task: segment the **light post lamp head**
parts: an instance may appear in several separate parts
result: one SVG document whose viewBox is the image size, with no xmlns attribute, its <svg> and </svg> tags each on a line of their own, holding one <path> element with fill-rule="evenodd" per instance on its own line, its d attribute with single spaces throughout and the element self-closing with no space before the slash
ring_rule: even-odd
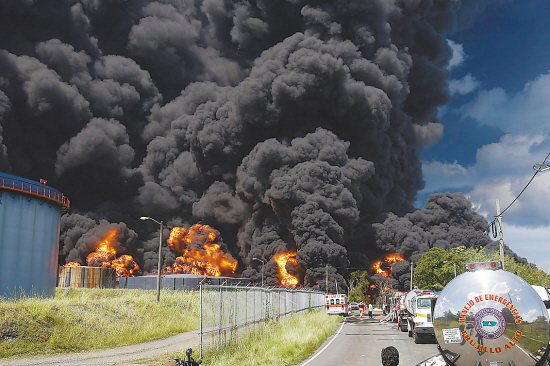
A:
<svg viewBox="0 0 550 366">
<path fill-rule="evenodd" d="M 262 281 L 261 283 L 263 288 L 264 276 L 264 269 L 265 261 L 261 259 L 254 257 L 253 256 L 252 260 L 256 260 L 261 262 L 262 264 L 261 273 L 261 277 Z"/>
<path fill-rule="evenodd" d="M 452 261 L 443 261 L 443 263 L 452 263 L 453 265 L 454 272 L 454 276 L 455 278 L 457 274 L 456 273 L 456 263 Z"/>
</svg>

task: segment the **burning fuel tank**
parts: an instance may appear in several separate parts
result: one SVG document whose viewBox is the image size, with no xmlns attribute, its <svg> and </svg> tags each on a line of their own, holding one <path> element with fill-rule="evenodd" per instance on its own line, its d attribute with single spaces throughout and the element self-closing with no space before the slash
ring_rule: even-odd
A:
<svg viewBox="0 0 550 366">
<path fill-rule="evenodd" d="M 115 288 L 116 280 L 116 272 L 114 268 L 106 267 L 73 266 L 66 267 L 59 267 L 59 287 L 82 288 Z"/>
<path fill-rule="evenodd" d="M 439 350 L 447 365 L 456 366 L 493 365 L 514 366 L 545 365 L 548 355 L 548 345 L 550 338 L 549 316 L 544 303 L 538 294 L 529 284 L 519 277 L 502 269 L 467 272 L 457 277 L 444 288 L 437 301 L 433 312 L 435 333 Z"/>
<path fill-rule="evenodd" d="M 46 185 L 46 181 L 38 182 L 0 172 L 0 298 L 16 298 L 22 296 L 54 296 L 57 279 L 58 252 L 60 223 L 61 213 L 69 209 L 69 200 L 60 192 Z"/>
</svg>

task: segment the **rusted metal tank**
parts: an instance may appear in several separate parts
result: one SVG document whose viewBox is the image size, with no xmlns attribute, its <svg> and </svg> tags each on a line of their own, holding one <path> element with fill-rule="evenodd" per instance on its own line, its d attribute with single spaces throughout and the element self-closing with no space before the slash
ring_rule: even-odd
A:
<svg viewBox="0 0 550 366">
<path fill-rule="evenodd" d="M 68 267 L 60 267 L 59 274 L 59 287 L 84 288 L 114 288 L 116 281 L 116 272 L 114 268 L 81 266 L 72 266 Z"/>
</svg>

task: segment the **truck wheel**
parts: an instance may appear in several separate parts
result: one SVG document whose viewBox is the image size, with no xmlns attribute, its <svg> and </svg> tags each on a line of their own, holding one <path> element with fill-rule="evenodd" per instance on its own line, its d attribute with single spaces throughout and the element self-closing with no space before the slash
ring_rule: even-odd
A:
<svg viewBox="0 0 550 366">
<path fill-rule="evenodd" d="M 420 342 L 420 335 L 415 332 L 414 333 L 414 340 L 415 344 L 421 343 Z"/>
<path fill-rule="evenodd" d="M 402 332 L 407 332 L 407 324 L 405 324 L 401 323 L 400 326 L 401 333 Z"/>
</svg>

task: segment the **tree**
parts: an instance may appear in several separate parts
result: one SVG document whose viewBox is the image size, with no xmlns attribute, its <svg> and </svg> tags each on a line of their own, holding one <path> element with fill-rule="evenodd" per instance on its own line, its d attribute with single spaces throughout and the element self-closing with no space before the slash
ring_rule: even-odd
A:
<svg viewBox="0 0 550 366">
<path fill-rule="evenodd" d="M 370 285 L 368 278 L 368 271 L 355 271 L 350 274 L 349 280 L 350 284 L 349 301 L 352 302 L 368 302 L 368 292 Z"/>
<path fill-rule="evenodd" d="M 476 248 L 460 246 L 453 248 L 449 251 L 439 248 L 434 247 L 424 254 L 416 264 L 413 277 L 415 286 L 419 288 L 439 291 L 453 279 L 454 275 L 453 262 L 456 266 L 457 276 L 465 271 L 465 264 L 475 262 L 498 261 L 500 259 L 498 250 L 487 254 L 484 247 Z M 550 275 L 532 265 L 526 265 L 517 261 L 513 258 L 509 256 L 505 256 L 505 261 L 504 265 L 506 270 L 517 275 L 532 285 L 539 285 L 545 287 L 550 286 Z"/>
<path fill-rule="evenodd" d="M 413 275 L 413 284 L 417 287 L 423 289 L 429 289 L 437 291 L 442 290 L 444 286 L 454 278 L 454 268 L 453 263 L 456 263 L 457 275 L 461 273 L 464 266 L 460 256 L 462 250 L 456 250 L 454 254 L 452 250 L 449 252 L 441 248 L 434 247 L 424 254 L 416 264 Z"/>
</svg>

